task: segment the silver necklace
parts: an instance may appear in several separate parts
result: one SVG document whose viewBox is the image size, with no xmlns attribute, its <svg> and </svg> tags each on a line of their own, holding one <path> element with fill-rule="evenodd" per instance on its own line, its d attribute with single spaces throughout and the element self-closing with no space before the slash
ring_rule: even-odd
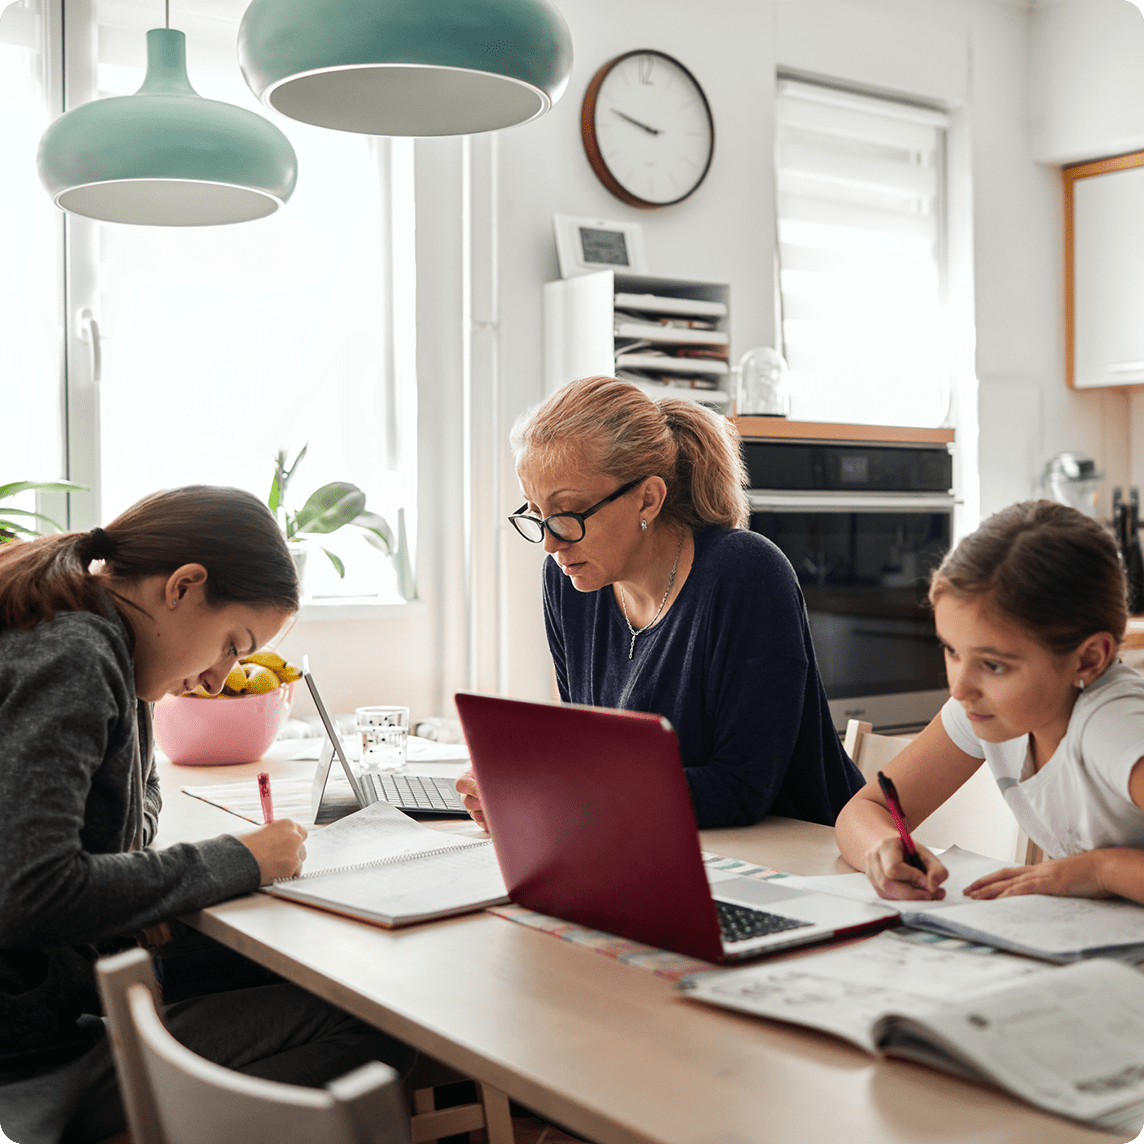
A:
<svg viewBox="0 0 1144 1144">
<path fill-rule="evenodd" d="M 625 597 L 622 585 L 620 587 L 621 605 L 625 621 L 631 635 L 631 641 L 629 651 L 629 661 L 634 657 L 635 638 L 654 625 L 661 614 L 674 585 L 679 559 L 686 533 L 681 538 L 674 560 L 667 589 L 654 617 L 649 623 L 642 628 L 637 629 L 633 627 L 627 614 Z"/>
</svg>

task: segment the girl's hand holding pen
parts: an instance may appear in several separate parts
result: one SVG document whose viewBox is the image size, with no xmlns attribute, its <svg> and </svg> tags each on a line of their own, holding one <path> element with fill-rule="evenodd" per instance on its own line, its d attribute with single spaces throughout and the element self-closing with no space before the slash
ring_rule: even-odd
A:
<svg viewBox="0 0 1144 1144">
<path fill-rule="evenodd" d="M 260 872 L 260 885 L 267 885 L 278 879 L 292 877 L 301 872 L 306 853 L 304 843 L 307 833 L 304 827 L 289 819 L 279 819 L 248 834 L 241 836 L 240 840 L 252 853 L 258 864 Z"/>
<path fill-rule="evenodd" d="M 865 873 L 881 898 L 896 900 L 937 900 L 945 897 L 945 890 L 940 885 L 948 876 L 948 871 L 928 849 L 916 844 L 916 852 L 926 869 L 918 870 L 907 860 L 908 856 L 901 838 L 894 836 L 885 838 L 866 854 Z"/>
<path fill-rule="evenodd" d="M 885 805 L 896 827 L 899 837 L 886 839 L 874 846 L 867 855 L 865 872 L 881 897 L 903 900 L 936 899 L 944 897 L 945 891 L 938 885 L 949 874 L 930 852 L 926 851 L 924 858 L 914 842 L 894 783 L 884 772 L 878 771 L 877 780 Z"/>
</svg>

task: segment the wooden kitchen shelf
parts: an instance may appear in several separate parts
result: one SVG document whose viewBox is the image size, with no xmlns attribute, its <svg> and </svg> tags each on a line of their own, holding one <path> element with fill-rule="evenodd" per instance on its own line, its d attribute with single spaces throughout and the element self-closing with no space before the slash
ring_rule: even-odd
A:
<svg viewBox="0 0 1144 1144">
<path fill-rule="evenodd" d="M 791 421 L 784 418 L 757 416 L 740 416 L 733 419 L 741 437 L 798 440 L 824 440 L 934 444 L 952 443 L 956 437 L 953 429 Z"/>
</svg>

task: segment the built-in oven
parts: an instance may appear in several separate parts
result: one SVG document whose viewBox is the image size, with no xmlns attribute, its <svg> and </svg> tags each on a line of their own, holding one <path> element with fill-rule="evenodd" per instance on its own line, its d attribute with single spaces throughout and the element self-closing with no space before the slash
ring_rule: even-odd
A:
<svg viewBox="0 0 1144 1144">
<path fill-rule="evenodd" d="M 930 574 L 950 546 L 954 500 L 951 450 L 944 444 L 897 444 L 746 439 L 742 446 L 749 477 L 752 529 L 770 538 L 785 554 L 796 571 L 805 598 L 818 665 L 836 727 L 843 730 L 848 719 L 859 718 L 886 732 L 920 728 L 931 719 L 948 696 L 943 659 L 926 596 Z"/>
</svg>

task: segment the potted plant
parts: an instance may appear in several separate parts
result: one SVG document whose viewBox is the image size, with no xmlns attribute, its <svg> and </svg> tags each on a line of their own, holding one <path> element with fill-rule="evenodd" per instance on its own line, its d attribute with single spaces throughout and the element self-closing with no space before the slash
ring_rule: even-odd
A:
<svg viewBox="0 0 1144 1144">
<path fill-rule="evenodd" d="M 404 598 L 411 598 L 413 592 L 404 542 L 403 521 L 399 520 L 399 536 L 396 542 L 392 530 L 384 518 L 366 509 L 366 494 L 357 486 L 348 482 L 331 482 L 315 490 L 296 513 L 287 507 L 286 496 L 291 479 L 309 447 L 305 444 L 290 464 L 286 450 L 280 450 L 275 456 L 275 471 L 267 502 L 277 518 L 293 554 L 300 582 L 303 576 L 308 542 L 317 544 L 328 557 L 341 578 L 345 575 L 344 564 L 337 554 L 314 540 L 348 525 L 358 528 L 370 544 L 394 560 L 398 570 L 399 586 Z"/>
<path fill-rule="evenodd" d="M 42 482 L 19 481 L 0 485 L 0 543 L 41 535 L 44 530 L 35 522 L 43 522 L 58 531 L 63 531 L 63 527 L 52 519 L 39 513 L 18 508 L 6 503 L 21 493 L 29 491 L 62 492 L 89 491 L 88 487 L 68 481 Z"/>
</svg>

